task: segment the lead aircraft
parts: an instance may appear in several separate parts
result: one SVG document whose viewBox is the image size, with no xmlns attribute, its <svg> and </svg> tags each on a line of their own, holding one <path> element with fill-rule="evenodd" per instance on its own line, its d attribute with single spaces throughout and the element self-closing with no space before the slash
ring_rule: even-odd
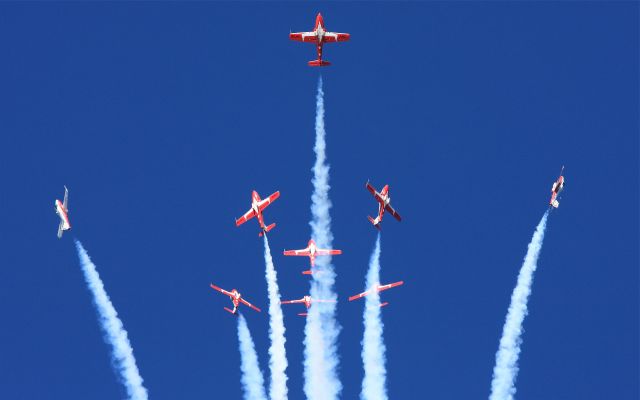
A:
<svg viewBox="0 0 640 400">
<path fill-rule="evenodd" d="M 290 33 L 290 39 L 296 41 L 312 43 L 316 44 L 318 58 L 315 60 L 307 62 L 309 66 L 319 67 L 332 65 L 331 63 L 322 59 L 323 44 L 326 43 L 342 42 L 350 40 L 350 34 L 346 33 L 338 33 L 326 31 L 322 15 L 319 12 L 316 17 L 315 25 L 313 31 L 307 32 Z"/>
<path fill-rule="evenodd" d="M 380 230 L 380 224 L 386 209 L 396 220 L 401 221 L 401 217 L 392 207 L 390 203 L 391 201 L 389 194 L 389 185 L 385 185 L 381 191 L 382 192 L 377 192 L 375 188 L 367 181 L 366 187 L 372 194 L 379 204 L 378 215 L 375 219 L 370 216 L 368 216 L 369 221 L 374 225 L 374 227 Z"/>
<path fill-rule="evenodd" d="M 342 250 L 326 249 L 321 249 L 317 247 L 313 239 L 310 239 L 306 248 L 297 250 L 284 250 L 283 254 L 286 256 L 308 256 L 310 259 L 310 263 L 312 268 L 315 266 L 315 257 L 320 256 L 334 255 L 338 255 L 342 254 Z M 312 274 L 312 270 L 311 269 L 303 272 L 304 275 Z"/>
<path fill-rule="evenodd" d="M 225 310 L 234 315 L 237 315 L 237 310 L 240 303 L 241 303 L 253 309 L 258 312 L 262 311 L 257 307 L 251 304 L 242 298 L 242 296 L 235 288 L 230 292 L 223 289 L 215 285 L 210 284 L 211 288 L 225 295 L 229 296 L 234 306 L 233 310 L 226 307 L 224 307 Z"/>
<path fill-rule="evenodd" d="M 382 285 L 378 284 L 374 286 L 368 290 L 359 294 L 349 297 L 348 301 L 351 301 L 359 299 L 374 292 L 374 291 L 381 292 L 404 284 L 403 280 L 398 282 Z M 389 304 L 388 302 L 380 303 L 380 307 L 383 307 Z"/>
<path fill-rule="evenodd" d="M 263 210 L 267 207 L 280 196 L 280 192 L 277 191 L 264 200 L 261 199 L 258 193 L 254 190 L 252 193 L 252 202 L 251 209 L 245 213 L 242 217 L 236 219 L 236 226 L 240 226 L 247 221 L 257 216 L 261 230 L 258 236 L 262 237 L 264 233 L 268 232 L 275 227 L 275 223 L 265 227 L 264 219 L 262 213 Z"/>
<path fill-rule="evenodd" d="M 60 219 L 60 222 L 57 235 L 58 239 L 62 237 L 64 231 L 72 229 L 69 221 L 68 212 L 68 190 L 66 186 L 64 186 L 65 191 L 64 198 L 63 202 L 57 199 L 55 201 L 55 210 Z"/>
<path fill-rule="evenodd" d="M 310 308 L 312 303 L 334 303 L 337 301 L 333 300 L 326 300 L 312 299 L 311 296 L 307 295 L 303 297 L 303 298 L 295 300 L 286 300 L 279 302 L 282 304 L 297 304 L 301 303 L 304 304 L 307 310 Z M 298 313 L 299 316 L 305 316 L 305 317 L 309 314 L 305 312 L 306 313 Z"/>
</svg>

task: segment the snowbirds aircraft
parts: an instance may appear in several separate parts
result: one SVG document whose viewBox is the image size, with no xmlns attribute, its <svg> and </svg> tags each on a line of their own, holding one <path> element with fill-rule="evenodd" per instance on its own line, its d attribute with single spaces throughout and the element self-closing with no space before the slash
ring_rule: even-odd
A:
<svg viewBox="0 0 640 400">
<path fill-rule="evenodd" d="M 279 190 L 272 194 L 267 198 L 262 200 L 255 189 L 252 193 L 252 204 L 250 210 L 245 213 L 242 217 L 236 219 L 236 226 L 240 226 L 247 221 L 257 216 L 261 230 L 258 236 L 262 237 L 264 233 L 268 232 L 275 227 L 275 223 L 265 226 L 264 219 L 262 213 L 262 211 L 278 198 L 280 194 Z"/>
<path fill-rule="evenodd" d="M 298 303 L 304 304 L 307 310 L 310 308 L 312 303 L 334 303 L 337 301 L 333 300 L 324 300 L 312 299 L 311 296 L 307 295 L 302 298 L 297 300 L 286 300 L 279 302 L 282 304 L 300 304 Z M 309 314 L 305 312 L 306 313 L 298 313 L 299 316 L 305 316 L 305 317 Z"/>
<path fill-rule="evenodd" d="M 549 206 L 554 208 L 558 208 L 559 204 L 558 197 L 562 191 L 564 187 L 564 178 L 563 174 L 564 166 L 562 166 L 561 170 L 560 175 L 557 180 L 553 184 L 551 190 L 551 197 L 549 202 Z"/>
<path fill-rule="evenodd" d="M 68 212 L 68 190 L 66 186 L 64 186 L 65 191 L 64 198 L 63 202 L 57 199 L 55 201 L 55 210 L 60 219 L 60 222 L 57 235 L 58 238 L 61 238 L 63 234 L 63 231 L 70 230 L 71 228 L 69 221 Z"/>
<path fill-rule="evenodd" d="M 380 224 L 386 209 L 396 220 L 401 221 L 401 217 L 392 207 L 390 203 L 391 201 L 389 194 L 389 185 L 385 185 L 381 192 L 377 192 L 375 188 L 367 181 L 366 187 L 372 194 L 379 204 L 378 215 L 375 219 L 370 216 L 368 216 L 369 221 L 380 231 Z"/>
<path fill-rule="evenodd" d="M 310 262 L 312 269 L 315 265 L 315 257 L 320 256 L 334 255 L 338 255 L 342 254 L 342 250 L 325 249 L 321 249 L 317 247 L 313 239 L 310 239 L 306 248 L 297 250 L 284 250 L 283 254 L 286 256 L 307 256 L 310 258 Z M 311 268 L 310 270 L 304 271 L 303 274 L 307 275 L 312 273 Z"/>
<path fill-rule="evenodd" d="M 307 32 L 290 33 L 290 39 L 296 41 L 312 43 L 316 44 L 318 60 L 308 61 L 309 66 L 319 67 L 331 65 L 330 62 L 323 60 L 322 57 L 323 44 L 326 43 L 342 42 L 350 40 L 350 34 L 346 33 L 338 33 L 326 31 L 322 15 L 319 12 L 316 17 L 315 25 L 313 31 Z"/>
<path fill-rule="evenodd" d="M 404 284 L 403 280 L 398 282 L 382 285 L 378 284 L 374 286 L 368 290 L 359 294 L 349 297 L 348 301 L 351 301 L 359 299 L 374 292 L 374 291 L 381 292 Z M 383 307 L 389 304 L 388 302 L 380 303 L 380 307 Z"/>
<path fill-rule="evenodd" d="M 211 288 L 217 291 L 230 297 L 231 301 L 232 301 L 234 306 L 233 310 L 226 307 L 224 307 L 225 310 L 234 315 L 237 315 L 237 309 L 240 303 L 241 303 L 253 309 L 258 312 L 262 311 L 261 310 L 243 299 L 241 294 L 234 288 L 231 292 L 225 290 L 215 285 L 210 284 Z"/>
</svg>

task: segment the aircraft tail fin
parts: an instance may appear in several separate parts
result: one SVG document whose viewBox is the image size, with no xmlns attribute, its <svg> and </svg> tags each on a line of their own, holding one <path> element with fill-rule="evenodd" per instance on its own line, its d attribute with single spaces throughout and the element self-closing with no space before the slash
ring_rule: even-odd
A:
<svg viewBox="0 0 640 400">
<path fill-rule="evenodd" d="M 369 221 L 379 230 L 380 230 L 380 223 L 379 218 L 374 219 L 370 216 L 368 216 Z"/>
<path fill-rule="evenodd" d="M 308 65 L 314 67 L 320 67 L 327 66 L 331 65 L 331 63 L 327 61 L 323 60 L 313 60 L 308 62 Z"/>
<path fill-rule="evenodd" d="M 559 206 L 559 202 L 558 200 L 554 200 L 552 203 L 552 206 L 557 209 Z"/>
</svg>

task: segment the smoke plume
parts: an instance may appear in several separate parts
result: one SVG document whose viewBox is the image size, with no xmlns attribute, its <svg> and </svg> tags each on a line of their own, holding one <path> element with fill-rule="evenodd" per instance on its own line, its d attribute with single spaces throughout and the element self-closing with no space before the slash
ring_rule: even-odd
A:
<svg viewBox="0 0 640 400">
<path fill-rule="evenodd" d="M 135 400 L 146 400 L 148 396 L 133 355 L 133 350 L 129 341 L 128 336 L 118 315 L 106 292 L 96 268 L 81 243 L 75 239 L 76 247 L 86 283 L 93 296 L 93 301 L 97 311 L 100 325 L 104 334 L 104 339 L 112 348 L 112 364 L 125 387 L 129 398 Z"/>
<path fill-rule="evenodd" d="M 542 218 L 537 227 L 531 241 L 517 280 L 517 284 L 512 294 L 511 300 L 496 356 L 496 362 L 493 372 L 493 377 L 491 388 L 490 400 L 512 400 L 516 392 L 515 383 L 518 372 L 518 360 L 522 341 L 521 337 L 523 330 L 523 321 L 528 312 L 527 304 L 539 255 L 543 242 L 548 215 L 548 210 Z"/>
<path fill-rule="evenodd" d="M 337 372 L 339 361 L 336 342 L 340 329 L 335 319 L 336 303 L 316 303 L 309 309 L 305 329 L 305 350 L 304 373 L 305 381 L 304 390 L 307 397 L 311 400 L 328 400 L 337 399 L 342 389 L 342 385 L 338 377 Z M 314 150 L 316 155 L 316 160 L 312 169 L 313 173 L 313 189 L 311 210 L 312 218 L 310 222 L 313 238 L 320 248 L 332 248 L 331 219 L 329 213 L 331 205 L 329 198 L 329 167 L 326 162 L 326 148 L 324 120 L 324 95 L 322 86 L 322 78 L 319 78 L 317 95 L 315 131 L 316 135 Z M 335 278 L 331 257 L 321 257 L 316 262 L 316 272 L 312 276 L 310 294 L 312 298 L 331 300 L 335 300 L 336 296 L 333 289 Z"/>
<path fill-rule="evenodd" d="M 258 359 L 253 340 L 245 319 L 242 315 L 238 315 L 238 330 L 239 348 L 241 356 L 241 369 L 242 375 L 241 380 L 243 388 L 245 400 L 265 400 L 267 399 L 264 387 L 264 381 L 262 373 L 259 367 Z"/>
</svg>

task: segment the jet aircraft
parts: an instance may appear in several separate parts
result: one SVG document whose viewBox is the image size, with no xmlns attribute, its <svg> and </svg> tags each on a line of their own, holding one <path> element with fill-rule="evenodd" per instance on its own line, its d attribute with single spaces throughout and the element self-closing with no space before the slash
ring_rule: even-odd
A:
<svg viewBox="0 0 640 400">
<path fill-rule="evenodd" d="M 562 191 L 564 187 L 564 182 L 565 182 L 563 174 L 564 167 L 563 165 L 561 170 L 560 175 L 557 180 L 553 184 L 551 190 L 551 197 L 549 202 L 549 206 L 554 208 L 558 208 L 559 204 L 558 197 Z"/>
<path fill-rule="evenodd" d="M 225 295 L 229 296 L 234 306 L 232 310 L 226 307 L 224 307 L 225 310 L 234 315 L 237 315 L 237 310 L 240 303 L 241 303 L 255 310 L 256 311 L 260 312 L 261 310 L 247 301 L 243 299 L 241 295 L 235 288 L 230 292 L 223 289 L 215 285 L 210 284 L 211 288 Z"/>
<path fill-rule="evenodd" d="M 55 210 L 60 219 L 60 222 L 57 235 L 60 239 L 62 236 L 64 231 L 72 229 L 69 221 L 68 210 L 68 190 L 66 186 L 64 186 L 65 191 L 64 198 L 63 202 L 57 199 L 55 201 Z"/>
<path fill-rule="evenodd" d="M 346 33 L 338 33 L 326 31 L 322 15 L 319 12 L 316 17 L 315 25 L 313 31 L 307 32 L 290 33 L 290 39 L 296 41 L 312 43 L 316 44 L 318 59 L 308 62 L 308 65 L 316 67 L 327 66 L 332 65 L 327 61 L 322 59 L 323 44 L 326 43 L 342 42 L 350 40 L 350 34 Z"/>
<path fill-rule="evenodd" d="M 310 239 L 306 248 L 297 250 L 286 250 L 282 253 L 286 256 L 307 256 L 310 258 L 310 262 L 312 269 L 315 265 L 315 257 L 320 256 L 334 255 L 338 255 L 342 254 L 342 250 L 325 249 L 321 249 L 317 247 L 313 239 Z M 302 273 L 304 274 L 312 274 L 311 269 Z"/>
<path fill-rule="evenodd" d="M 389 195 L 389 185 L 384 186 L 381 192 L 377 192 L 375 188 L 367 181 L 366 187 L 372 194 L 379 204 L 378 215 L 375 219 L 370 216 L 368 216 L 369 221 L 378 229 L 380 230 L 380 224 L 386 209 L 391 215 L 399 221 L 401 221 L 401 216 L 392 208 L 391 204 L 391 199 Z"/>
<path fill-rule="evenodd" d="M 307 295 L 303 297 L 303 298 L 295 300 L 287 300 L 281 301 L 281 304 L 304 304 L 307 310 L 310 308 L 312 303 L 334 303 L 337 301 L 333 300 L 324 300 L 312 299 L 311 296 Z M 306 316 L 309 314 L 306 312 L 304 313 L 298 313 L 299 316 Z"/>
<path fill-rule="evenodd" d="M 267 198 L 262 200 L 255 189 L 252 193 L 252 204 L 250 210 L 245 213 L 242 217 L 236 219 L 236 226 L 239 226 L 252 218 L 257 216 L 261 230 L 258 236 L 262 237 L 264 233 L 268 232 L 275 227 L 276 224 L 274 223 L 266 227 L 264 221 L 262 211 L 280 196 L 279 190 L 272 194 Z"/>
<path fill-rule="evenodd" d="M 378 284 L 374 286 L 368 290 L 359 294 L 349 297 L 348 301 L 351 301 L 359 299 L 374 292 L 374 291 L 381 292 L 404 284 L 403 280 L 398 282 L 382 285 Z M 388 302 L 380 303 L 380 307 L 383 307 L 389 304 Z"/>
</svg>

